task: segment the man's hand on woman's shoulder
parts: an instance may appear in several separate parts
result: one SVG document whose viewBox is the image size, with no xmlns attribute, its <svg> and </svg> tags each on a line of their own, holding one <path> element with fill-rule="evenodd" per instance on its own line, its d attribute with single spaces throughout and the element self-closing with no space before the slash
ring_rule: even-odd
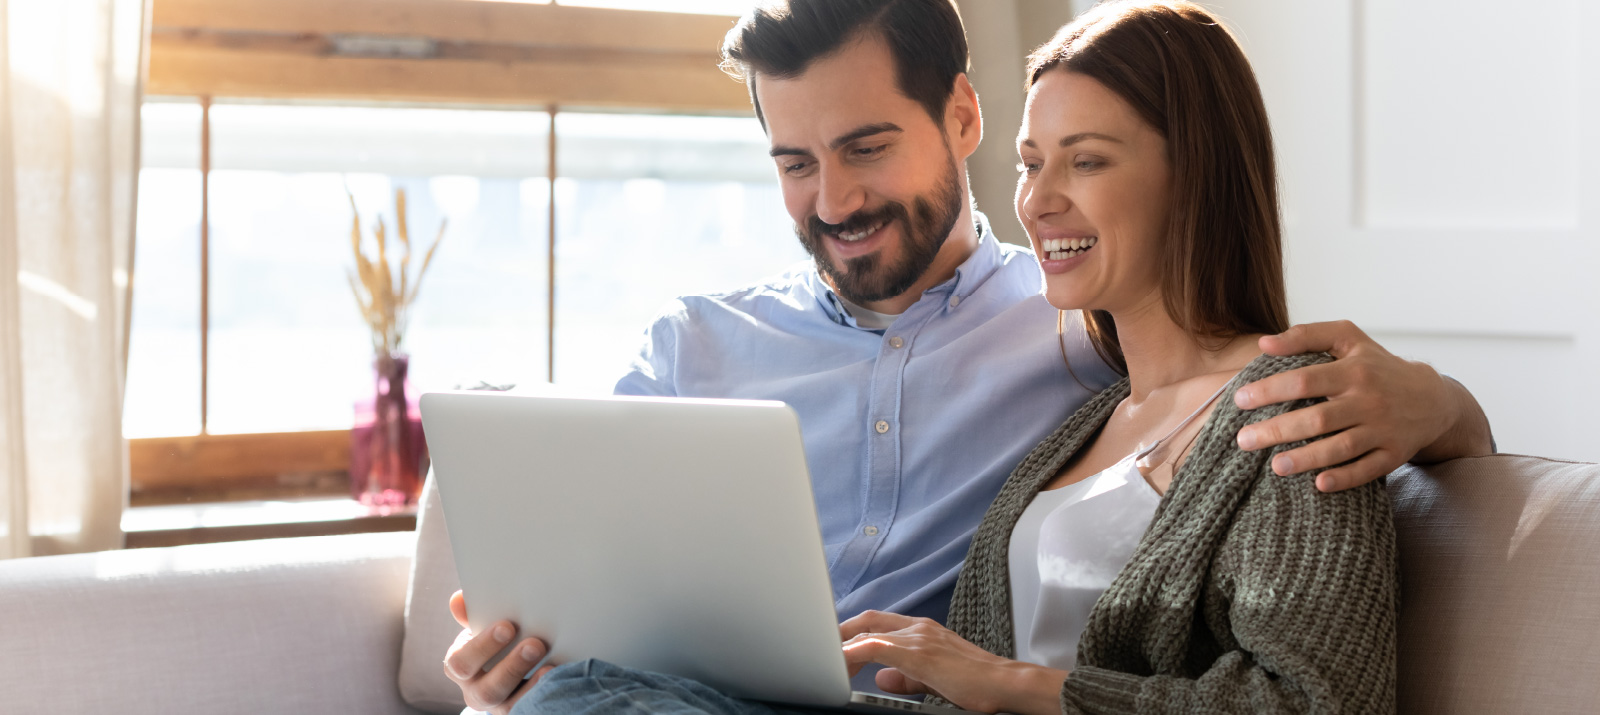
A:
<svg viewBox="0 0 1600 715">
<path fill-rule="evenodd" d="M 1327 401 L 1245 427 L 1237 437 L 1240 448 L 1255 451 L 1302 440 L 1321 439 L 1274 457 L 1273 472 L 1282 475 L 1325 469 L 1317 478 L 1317 488 L 1328 493 L 1363 485 L 1386 475 L 1408 461 L 1428 463 L 1464 456 L 1484 455 L 1493 451 L 1489 423 L 1477 401 L 1465 388 L 1424 363 L 1406 360 L 1390 353 L 1351 322 L 1341 321 L 1297 325 L 1280 335 L 1263 337 L 1259 347 L 1270 355 L 1287 356 L 1311 352 L 1329 352 L 1335 361 L 1284 372 L 1239 388 L 1234 399 L 1242 410 L 1297 400 L 1323 398 Z"/>
<path fill-rule="evenodd" d="M 510 645 L 517 632 L 517 626 L 509 621 L 499 621 L 481 633 L 475 634 L 469 629 L 463 592 L 457 590 L 450 599 L 450 610 L 463 629 L 446 654 L 443 663 L 444 673 L 460 687 L 468 707 L 498 715 L 507 715 L 518 700 L 537 684 L 540 678 L 555 666 L 547 664 L 524 681 L 529 672 L 546 654 L 548 646 L 536 638 L 528 638 L 516 644 L 513 650 L 491 669 L 485 670 L 485 666 L 492 658 Z"/>
</svg>

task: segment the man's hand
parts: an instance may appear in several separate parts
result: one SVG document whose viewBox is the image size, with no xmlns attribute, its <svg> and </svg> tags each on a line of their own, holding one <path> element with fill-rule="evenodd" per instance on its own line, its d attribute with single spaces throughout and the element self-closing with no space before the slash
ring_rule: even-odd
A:
<svg viewBox="0 0 1600 715">
<path fill-rule="evenodd" d="M 450 611 L 464 629 L 446 654 L 443 664 L 445 674 L 461 688 L 468 707 L 498 715 L 507 715 L 518 700 L 532 688 L 554 665 L 546 665 L 527 680 L 522 679 L 547 652 L 547 646 L 537 638 L 524 639 L 502 660 L 491 669 L 485 671 L 485 665 L 512 642 L 517 630 L 516 625 L 508 621 L 500 621 L 482 633 L 474 635 L 469 629 L 463 593 L 457 590 L 450 599 Z"/>
<path fill-rule="evenodd" d="M 1492 451 L 1488 421 L 1472 395 L 1461 385 L 1440 375 L 1431 366 L 1395 357 L 1349 321 L 1298 325 L 1279 335 L 1262 337 L 1259 347 L 1268 354 L 1283 356 L 1322 351 L 1333 354 L 1335 362 L 1287 371 L 1241 387 L 1234 398 L 1242 410 L 1295 400 L 1326 397 L 1327 401 L 1242 428 L 1237 437 L 1241 449 L 1256 450 L 1318 437 L 1323 439 L 1275 456 L 1272 467 L 1277 474 L 1286 475 L 1333 467 L 1319 474 L 1316 484 L 1320 491 L 1333 492 L 1366 484 L 1393 471 L 1407 461 L 1434 462 L 1458 457 L 1488 454 Z"/>
<path fill-rule="evenodd" d="M 936 694 L 963 708 L 983 712 L 1038 713 L 1059 713 L 1059 694 L 1068 673 L 997 657 L 932 620 L 869 610 L 840 624 L 848 671 L 854 676 L 869 662 L 890 666 L 876 673 L 876 684 L 887 692 L 903 694 Z"/>
</svg>

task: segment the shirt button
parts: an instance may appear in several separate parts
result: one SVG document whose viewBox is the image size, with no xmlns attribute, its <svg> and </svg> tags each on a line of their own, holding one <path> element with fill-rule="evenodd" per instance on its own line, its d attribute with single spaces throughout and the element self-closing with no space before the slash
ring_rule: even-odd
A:
<svg viewBox="0 0 1600 715">
<path fill-rule="evenodd" d="M 882 434 L 886 433 L 889 429 L 889 422 L 880 419 L 875 426 L 877 433 Z"/>
<path fill-rule="evenodd" d="M 899 349 L 903 347 L 904 343 L 903 339 L 897 336 L 895 337 L 891 337 L 888 342 L 891 347 L 895 349 Z"/>
<path fill-rule="evenodd" d="M 949 299 L 948 304 L 950 308 L 954 308 L 958 306 L 960 302 L 960 296 L 953 296 Z"/>
<path fill-rule="evenodd" d="M 863 529 L 863 533 L 867 536 L 875 536 L 879 533 L 879 529 L 875 526 L 868 525 Z"/>
</svg>

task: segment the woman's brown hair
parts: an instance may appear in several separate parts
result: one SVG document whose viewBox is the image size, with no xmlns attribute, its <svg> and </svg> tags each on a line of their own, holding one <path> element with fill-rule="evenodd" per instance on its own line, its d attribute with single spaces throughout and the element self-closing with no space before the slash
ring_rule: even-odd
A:
<svg viewBox="0 0 1600 715">
<path fill-rule="evenodd" d="M 1102 3 L 1059 30 L 1052 40 L 1028 56 L 1028 90 L 1045 72 L 1060 69 L 1093 78 L 1119 96 L 1167 140 L 1171 182 L 1168 229 L 1160 269 L 1166 311 L 1173 320 L 1203 342 L 1256 333 L 1276 334 L 1288 328 L 1274 154 L 1267 115 L 1254 73 L 1231 32 L 1201 6 L 1179 0 L 1127 0 Z M 1096 351 L 1124 375 L 1126 364 L 1110 313 L 1085 311 L 1084 323 Z"/>
</svg>

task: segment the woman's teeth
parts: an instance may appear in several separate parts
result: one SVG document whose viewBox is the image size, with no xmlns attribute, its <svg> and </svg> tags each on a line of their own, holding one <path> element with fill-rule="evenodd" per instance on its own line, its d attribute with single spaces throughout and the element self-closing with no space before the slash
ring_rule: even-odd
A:
<svg viewBox="0 0 1600 715">
<path fill-rule="evenodd" d="M 1085 238 L 1059 239 L 1046 239 L 1042 241 L 1047 260 L 1062 260 L 1074 257 L 1093 247 L 1098 241 L 1097 237 L 1087 237 Z"/>
<path fill-rule="evenodd" d="M 862 240 L 871 235 L 883 227 L 885 223 L 880 223 L 854 233 L 841 233 L 835 234 L 836 238 L 842 241 L 849 242 L 854 242 Z"/>
</svg>

